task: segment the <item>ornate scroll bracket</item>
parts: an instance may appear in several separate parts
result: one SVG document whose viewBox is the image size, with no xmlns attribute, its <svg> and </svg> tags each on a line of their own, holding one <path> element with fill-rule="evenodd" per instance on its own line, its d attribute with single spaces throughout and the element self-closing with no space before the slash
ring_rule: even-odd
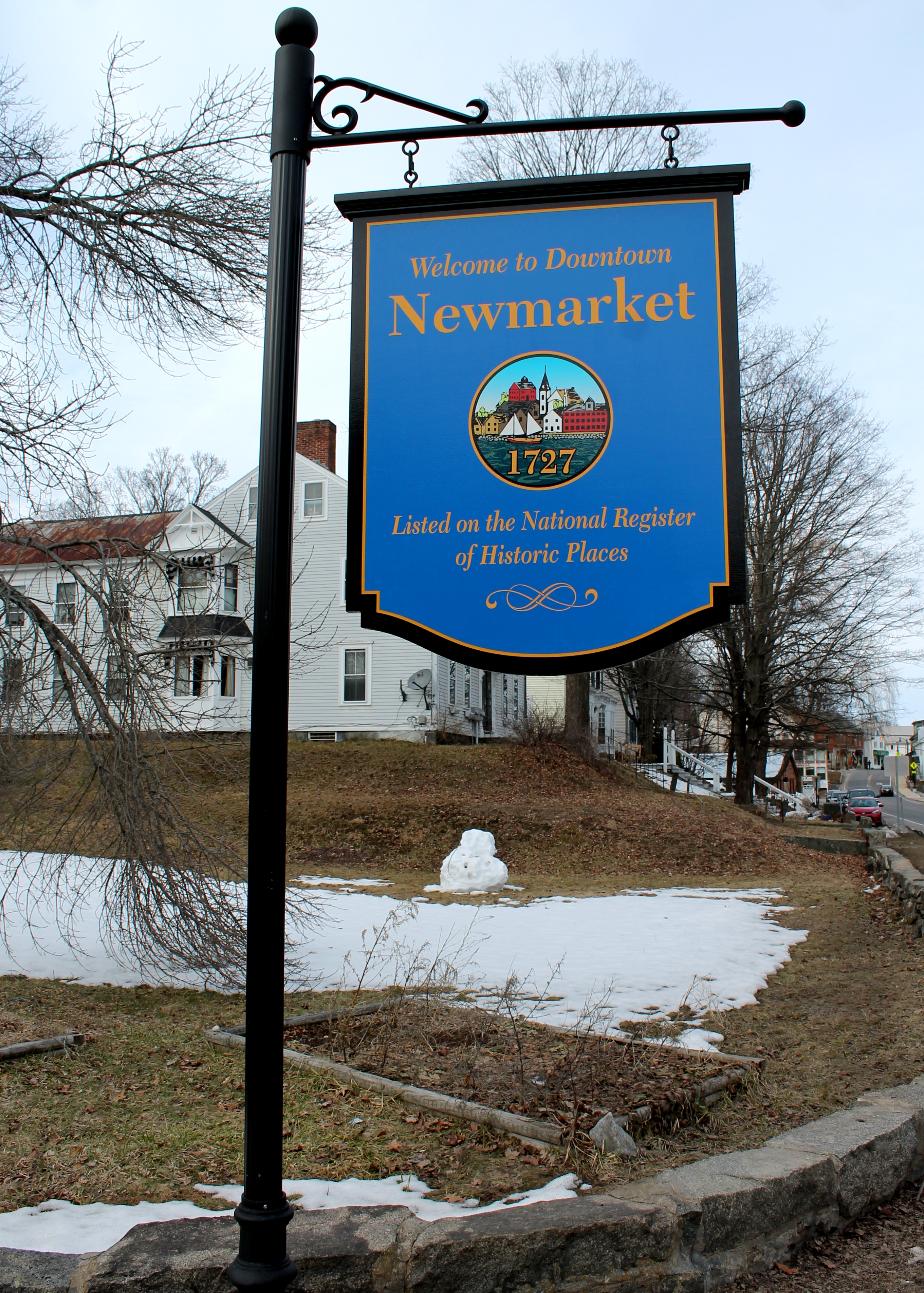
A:
<svg viewBox="0 0 924 1293">
<path fill-rule="evenodd" d="M 341 136 L 351 133 L 358 125 L 359 113 L 354 106 L 344 103 L 338 104 L 330 110 L 329 119 L 324 118 L 324 102 L 330 95 L 342 89 L 354 89 L 362 92 L 362 103 L 377 97 L 417 109 L 465 125 L 477 125 L 485 121 L 489 113 L 488 105 L 482 99 L 472 99 L 466 105 L 472 112 L 468 113 L 442 106 L 356 78 L 346 77 L 336 78 L 320 75 L 315 78 L 315 83 L 323 86 L 314 98 L 312 117 L 317 128 L 328 135 Z"/>
<path fill-rule="evenodd" d="M 541 590 L 525 584 L 517 584 L 507 588 L 495 590 L 486 597 L 485 604 L 488 609 L 498 609 L 498 598 L 504 598 L 507 609 L 519 613 L 530 611 L 539 608 L 560 613 L 575 609 L 583 609 L 593 605 L 598 599 L 598 591 L 592 588 L 585 590 L 584 601 L 580 601 L 580 595 L 573 586 L 565 582 L 557 582 Z"/>
</svg>

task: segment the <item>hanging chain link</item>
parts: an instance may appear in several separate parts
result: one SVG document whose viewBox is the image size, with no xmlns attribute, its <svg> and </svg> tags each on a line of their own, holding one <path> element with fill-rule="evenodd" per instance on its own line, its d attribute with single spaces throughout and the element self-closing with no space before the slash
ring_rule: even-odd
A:
<svg viewBox="0 0 924 1293">
<path fill-rule="evenodd" d="M 419 177 L 414 164 L 414 158 L 419 150 L 419 143 L 414 140 L 407 140 L 402 145 L 402 151 L 407 159 L 407 169 L 402 177 L 411 189 Z"/>
<path fill-rule="evenodd" d="M 669 125 L 662 126 L 660 134 L 662 138 L 667 144 L 667 156 L 662 164 L 664 168 L 673 169 L 679 167 L 679 159 L 675 156 L 673 144 L 679 138 L 680 130 L 676 125 Z"/>
</svg>

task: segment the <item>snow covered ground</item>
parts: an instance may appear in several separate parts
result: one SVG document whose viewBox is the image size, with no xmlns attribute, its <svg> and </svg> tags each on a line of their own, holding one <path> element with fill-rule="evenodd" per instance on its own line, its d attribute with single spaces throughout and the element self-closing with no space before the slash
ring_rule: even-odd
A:
<svg viewBox="0 0 924 1293">
<path fill-rule="evenodd" d="M 204 1209 L 188 1202 L 177 1201 L 155 1204 L 144 1202 L 131 1206 L 96 1203 L 77 1205 L 61 1200 L 52 1200 L 0 1215 L 0 1248 L 17 1248 L 42 1252 L 75 1253 L 101 1252 L 113 1245 L 135 1225 L 161 1221 L 231 1215 L 233 1209 L 221 1210 Z M 290 1202 L 308 1211 L 353 1206 L 375 1206 L 396 1205 L 407 1207 L 424 1221 L 483 1212 L 573 1197 L 580 1187 L 577 1177 L 567 1173 L 534 1190 L 516 1194 L 480 1207 L 477 1198 L 454 1204 L 426 1198 L 431 1188 L 414 1176 L 394 1176 L 380 1180 L 347 1179 L 339 1182 L 319 1180 L 283 1180 L 283 1187 Z M 199 1186 L 203 1192 L 236 1204 L 242 1195 L 241 1185 Z"/>
<path fill-rule="evenodd" d="M 591 1012 L 599 1029 L 675 1011 L 683 1003 L 696 1013 L 748 1005 L 806 932 L 785 928 L 774 917 L 780 894 L 754 890 L 669 888 L 586 897 L 555 897 L 526 901 L 505 896 L 481 904 L 432 902 L 425 896 L 403 902 L 380 893 L 292 889 L 292 906 L 311 902 L 320 917 L 313 930 L 300 929 L 296 949 L 317 987 L 352 987 L 361 975 L 368 988 L 450 976 L 462 987 L 488 996 L 515 981 L 521 992 L 544 997 L 537 1017 L 554 1024 L 573 1024 Z M 5 946 L 0 945 L 0 972 L 130 986 L 162 980 L 134 964 L 100 928 L 101 894 L 93 888 L 93 860 L 76 858 L 64 862 L 63 880 L 54 891 L 38 883 L 40 856 L 0 853 L 0 888 Z M 200 974 L 180 970 L 170 981 L 179 985 L 206 986 Z M 242 902 L 241 885 L 223 885 L 228 903 Z M 687 1044 L 707 1044 L 714 1039 L 692 1030 L 683 1040 Z"/>
</svg>

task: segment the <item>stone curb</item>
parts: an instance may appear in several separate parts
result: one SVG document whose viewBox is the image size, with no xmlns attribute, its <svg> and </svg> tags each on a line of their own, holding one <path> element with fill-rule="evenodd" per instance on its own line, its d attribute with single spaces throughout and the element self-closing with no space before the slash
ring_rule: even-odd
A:
<svg viewBox="0 0 924 1293">
<path fill-rule="evenodd" d="M 896 850 L 871 840 L 871 846 L 867 864 L 868 871 L 895 895 L 899 902 L 903 920 L 913 926 L 914 932 L 919 937 L 924 935 L 924 875 Z"/>
<path fill-rule="evenodd" d="M 902 1183 L 924 1176 L 924 1075 L 903 1086 L 868 1092 L 848 1108 L 774 1137 L 759 1148 L 707 1158 L 619 1188 L 572 1199 L 424 1223 L 403 1207 L 369 1207 L 298 1213 L 288 1229 L 288 1250 L 298 1269 L 291 1293 L 574 1293 L 620 1289 L 627 1293 L 709 1293 L 745 1273 L 787 1258 L 810 1236 L 840 1229 L 864 1211 L 891 1198 Z M 80 1257 L 0 1249 L 0 1293 L 231 1293 L 224 1272 L 237 1250 L 237 1224 L 231 1217 L 139 1225 L 105 1253 Z"/>
</svg>

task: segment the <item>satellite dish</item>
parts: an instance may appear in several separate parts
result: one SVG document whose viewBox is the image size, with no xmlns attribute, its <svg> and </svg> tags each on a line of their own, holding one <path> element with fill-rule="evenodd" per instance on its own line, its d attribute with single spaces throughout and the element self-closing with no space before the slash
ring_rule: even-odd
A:
<svg viewBox="0 0 924 1293">
<path fill-rule="evenodd" d="M 407 685 L 409 689 L 413 689 L 421 693 L 426 706 L 429 710 L 430 704 L 430 690 L 432 683 L 432 670 L 425 668 L 417 671 L 408 678 Z"/>
</svg>

